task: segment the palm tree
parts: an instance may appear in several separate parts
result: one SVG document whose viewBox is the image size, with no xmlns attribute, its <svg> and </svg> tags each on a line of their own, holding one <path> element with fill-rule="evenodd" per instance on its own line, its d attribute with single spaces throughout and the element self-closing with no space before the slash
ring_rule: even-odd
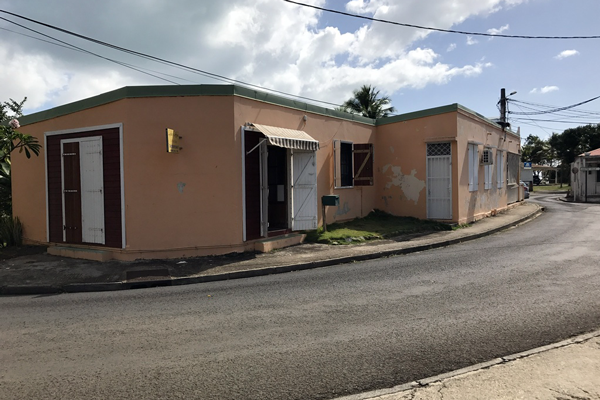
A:
<svg viewBox="0 0 600 400">
<path fill-rule="evenodd" d="M 344 102 L 342 106 L 339 110 L 362 115 L 369 118 L 375 119 L 388 116 L 395 111 L 394 107 L 388 105 L 390 104 L 390 100 L 388 96 L 379 97 L 379 90 L 369 85 L 363 85 L 361 88 L 353 92 L 353 97 Z"/>
</svg>

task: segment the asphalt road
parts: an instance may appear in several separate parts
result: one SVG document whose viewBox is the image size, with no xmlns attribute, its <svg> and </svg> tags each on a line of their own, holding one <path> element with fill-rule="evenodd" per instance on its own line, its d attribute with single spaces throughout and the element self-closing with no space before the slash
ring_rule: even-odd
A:
<svg viewBox="0 0 600 400">
<path fill-rule="evenodd" d="M 556 201 L 556 195 L 533 195 L 532 200 L 545 204 L 548 212 L 524 225 L 472 242 L 416 254 L 265 277 L 179 287 L 168 287 L 119 292 L 22 297 L 0 297 L 0 399 L 131 399 L 195 398 L 209 399 L 324 399 L 392 386 L 565 339 L 600 327 L 600 205 L 567 204 Z"/>
</svg>

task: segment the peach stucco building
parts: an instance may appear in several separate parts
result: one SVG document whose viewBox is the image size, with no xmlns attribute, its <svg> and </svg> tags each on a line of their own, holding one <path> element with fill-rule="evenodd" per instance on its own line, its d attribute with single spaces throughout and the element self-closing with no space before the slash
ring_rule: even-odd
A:
<svg viewBox="0 0 600 400">
<path fill-rule="evenodd" d="M 184 257 L 270 248 L 265 244 L 277 237 L 281 243 L 296 241 L 294 232 L 310 230 L 327 223 L 365 216 L 375 208 L 397 215 L 466 223 L 502 210 L 518 199 L 519 136 L 457 104 L 375 120 L 332 110 L 232 85 L 176 86 L 128 87 L 24 117 L 20 131 L 37 137 L 43 145 L 44 157 L 28 159 L 18 154 L 13 157 L 13 213 L 23 221 L 26 242 L 47 244 L 51 253 L 98 259 L 122 259 Z M 174 129 L 180 137 L 178 153 L 167 153 L 166 129 Z M 322 209 L 321 197 L 338 194 L 340 204 Z"/>
</svg>

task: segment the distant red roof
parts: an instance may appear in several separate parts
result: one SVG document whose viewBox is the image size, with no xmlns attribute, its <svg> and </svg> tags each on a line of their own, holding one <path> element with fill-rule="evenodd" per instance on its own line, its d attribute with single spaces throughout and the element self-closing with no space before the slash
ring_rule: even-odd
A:
<svg viewBox="0 0 600 400">
<path fill-rule="evenodd" d="M 586 156 L 588 152 L 589 154 L 589 156 L 600 156 L 600 148 L 590 151 L 579 155 L 582 156 Z"/>
</svg>

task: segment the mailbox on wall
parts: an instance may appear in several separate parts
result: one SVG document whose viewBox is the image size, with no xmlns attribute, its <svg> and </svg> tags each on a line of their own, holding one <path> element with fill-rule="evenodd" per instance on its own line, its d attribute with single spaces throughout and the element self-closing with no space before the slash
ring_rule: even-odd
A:
<svg viewBox="0 0 600 400">
<path fill-rule="evenodd" d="M 325 195 L 323 196 L 322 197 L 322 205 L 325 206 L 335 206 L 339 205 L 339 195 Z"/>
<path fill-rule="evenodd" d="M 338 206 L 339 204 L 339 195 L 324 195 L 323 197 L 322 195 L 323 219 L 323 227 L 325 232 L 327 231 L 326 212 L 326 206 Z"/>
</svg>

